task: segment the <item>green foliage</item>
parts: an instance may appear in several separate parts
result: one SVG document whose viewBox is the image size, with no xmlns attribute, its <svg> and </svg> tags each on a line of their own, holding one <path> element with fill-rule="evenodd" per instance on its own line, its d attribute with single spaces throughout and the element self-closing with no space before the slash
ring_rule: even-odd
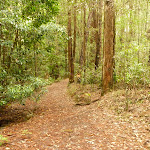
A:
<svg viewBox="0 0 150 150">
<path fill-rule="evenodd" d="M 100 68 L 97 68 L 96 72 L 94 67 L 93 69 L 88 68 L 86 71 L 86 82 L 89 84 L 100 84 L 101 82 L 101 70 L 100 69 L 102 68 L 98 67 Z"/>
<path fill-rule="evenodd" d="M 33 23 L 33 25 L 36 27 L 40 27 L 44 22 L 44 24 L 48 22 L 49 22 L 49 21 L 52 17 L 54 15 L 58 13 L 58 1 L 56 0 L 41 0 L 35 1 L 25 0 L 26 2 L 26 6 L 25 4 L 23 11 L 22 9 L 22 14 L 23 18 L 30 17 L 30 18 L 34 18 Z"/>
<path fill-rule="evenodd" d="M 11 102 L 17 101 L 21 103 L 22 104 L 24 104 L 24 100 L 27 98 L 32 96 L 35 101 L 39 100 L 40 96 L 45 92 L 45 88 L 44 90 L 43 87 L 51 83 L 53 81 L 49 79 L 50 80 L 45 80 L 41 78 L 29 77 L 31 78 L 28 78 L 26 83 L 23 85 L 19 84 L 15 85 L 8 85 L 5 89 L 5 90 L 2 94 L 2 99 L 1 97 L 0 104 L 1 106 Z M 2 89 L 4 88 L 2 87 L 1 87 Z"/>
<path fill-rule="evenodd" d="M 7 87 L 7 91 L 5 93 L 6 101 L 10 102 L 15 101 L 20 101 L 25 98 L 29 96 L 33 93 L 34 89 L 31 85 L 27 86 L 15 85 L 11 86 L 9 86 Z"/>
<path fill-rule="evenodd" d="M 6 79 L 7 75 L 7 73 L 5 69 L 1 67 L 0 68 L 0 81 L 2 82 Z"/>
<path fill-rule="evenodd" d="M 136 86 L 149 85 L 150 81 L 149 77 L 150 73 L 149 71 L 148 60 L 145 56 L 146 55 L 145 50 L 146 50 L 146 46 L 141 43 L 139 46 L 138 43 L 134 42 L 131 42 L 129 46 L 123 46 L 121 51 L 117 51 L 116 54 L 115 58 L 116 62 L 115 70 L 116 74 L 116 78 L 117 82 L 124 83 L 129 85 Z"/>
<path fill-rule="evenodd" d="M 94 67 L 90 68 L 91 67 L 87 68 L 86 69 L 85 74 L 83 70 L 81 73 L 81 83 L 84 84 L 96 84 L 101 85 L 101 76 L 102 72 L 101 71 L 101 67 L 97 68 L 97 69 L 96 71 Z"/>
<path fill-rule="evenodd" d="M 3 90 L 3 88 L 0 84 L 0 94 Z"/>
<path fill-rule="evenodd" d="M 150 82 L 148 72 L 147 73 L 148 69 L 149 68 L 145 67 L 142 63 L 136 63 L 134 64 L 128 68 L 128 72 L 126 74 L 126 82 L 128 83 L 132 83 L 136 82 L 137 85 L 142 84 L 144 84 L 144 82 L 147 82 L 147 84 Z"/>
<path fill-rule="evenodd" d="M 0 65 L 0 106 L 7 104 L 7 103 L 17 101 L 24 104 L 24 100 L 28 97 L 32 97 L 36 102 L 40 97 L 45 90 L 43 87 L 53 82 L 52 76 L 54 79 L 57 75 L 59 78 L 59 70 L 56 68 L 55 63 L 59 69 L 62 69 L 64 65 L 64 57 L 57 57 L 60 55 L 64 54 L 64 48 L 66 44 L 62 44 L 61 40 L 65 41 L 66 32 L 64 27 L 55 23 L 54 17 L 58 12 L 59 8 L 58 4 L 58 0 L 37 0 L 33 1 L 29 0 L 7 0 L 4 2 L 0 0 L 1 4 L 0 16 L 0 24 L 1 36 L 0 42 L 1 46 Z M 2 52 L 5 47 L 5 53 Z M 2 62 L 2 58 L 4 59 L 4 63 Z M 55 37 L 57 32 L 57 38 Z M 6 56 L 2 57 L 3 54 Z M 53 41 L 57 41 L 56 43 Z"/>
<path fill-rule="evenodd" d="M 35 89 L 33 90 L 38 89 L 42 87 L 47 85 L 48 84 L 50 83 L 46 80 L 41 78 L 35 77 L 37 78 L 33 77 L 30 77 L 28 80 L 30 81 L 32 86 L 32 87 Z"/>
<path fill-rule="evenodd" d="M 73 8 L 74 3 L 70 2 L 54 0 L 4 0 L 6 1 L 0 0 L 1 5 L 0 8 L 0 26 L 1 36 L 0 42 L 1 46 L 0 79 L 0 105 L 3 105 L 9 102 L 18 101 L 22 103 L 23 99 L 33 95 L 37 100 L 44 90 L 38 91 L 50 82 L 42 78 L 49 79 L 51 83 L 53 79 L 58 80 L 68 74 L 67 69 L 67 39 L 68 41 L 67 32 L 67 13 L 66 4 Z M 145 5 L 146 0 L 142 2 L 139 1 L 135 2 L 132 9 L 130 9 L 130 1 L 123 2 L 116 0 L 116 29 L 115 62 L 115 68 L 114 81 L 125 84 L 137 86 L 140 85 L 148 85 L 150 82 L 149 75 L 150 77 L 149 66 L 147 65 L 149 53 L 147 38 L 145 35 L 146 26 L 149 19 L 145 12 L 146 8 Z M 99 31 L 93 27 L 93 18 L 90 22 L 90 15 L 91 9 L 87 1 L 86 10 L 87 25 L 86 30 L 87 30 L 86 57 L 86 71 L 84 72 L 83 67 L 80 63 L 81 56 L 81 50 L 83 47 L 83 24 L 82 8 L 77 6 L 77 37 L 75 65 L 75 72 L 81 72 L 81 83 L 88 84 L 97 84 L 101 85 L 102 75 L 102 51 L 101 54 L 101 58 L 100 67 L 95 71 L 94 67 L 96 47 L 94 31 Z M 60 13 L 57 18 L 53 17 L 58 13 L 59 9 L 61 9 Z M 59 7 L 58 2 L 63 6 Z M 145 29 L 142 29 L 145 23 Z M 80 5 L 79 2 L 75 5 Z M 3 64 L 2 59 L 5 59 Z M 61 17 L 63 13 L 65 16 Z M 39 92 L 37 95 L 35 91 Z M 1 56 L 5 54 L 5 57 Z"/>
</svg>

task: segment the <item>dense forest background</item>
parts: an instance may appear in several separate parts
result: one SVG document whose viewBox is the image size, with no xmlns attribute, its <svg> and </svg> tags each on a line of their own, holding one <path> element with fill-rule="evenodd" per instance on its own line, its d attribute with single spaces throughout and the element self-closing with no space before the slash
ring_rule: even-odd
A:
<svg viewBox="0 0 150 150">
<path fill-rule="evenodd" d="M 80 81 L 81 84 L 97 84 L 105 89 L 105 81 L 109 80 L 107 76 L 111 77 L 107 88 L 113 88 L 117 87 L 126 89 L 133 88 L 149 88 L 150 80 L 150 21 L 149 8 L 150 0 L 104 0 L 95 0 L 91 1 L 85 0 L 63 0 L 59 1 L 55 0 L 0 0 L 0 104 L 1 106 L 13 101 L 18 101 L 23 104 L 25 98 L 32 96 L 34 100 L 38 100 L 40 96 L 44 91 L 42 87 L 55 81 L 69 76 L 70 83 Z M 106 64 L 111 60 L 110 67 L 112 72 L 105 77 L 105 68 L 109 70 Z"/>
</svg>

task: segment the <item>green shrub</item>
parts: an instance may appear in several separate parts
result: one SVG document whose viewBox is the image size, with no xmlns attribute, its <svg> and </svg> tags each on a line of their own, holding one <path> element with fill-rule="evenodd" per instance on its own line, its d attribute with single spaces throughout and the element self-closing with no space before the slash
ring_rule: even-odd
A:
<svg viewBox="0 0 150 150">
<path fill-rule="evenodd" d="M 2 82 L 6 79 L 7 75 L 7 73 L 5 69 L 1 67 L 0 68 L 0 81 Z"/>
<path fill-rule="evenodd" d="M 47 85 L 48 83 L 49 85 L 49 81 L 41 78 L 35 77 L 30 77 L 29 80 L 30 81 L 33 88 L 36 89 L 40 88 Z"/>
<path fill-rule="evenodd" d="M 1 86 L 0 86 L 1 97 L 0 98 L 0 106 L 2 106 L 8 103 L 16 101 L 22 103 L 20 104 L 24 104 L 24 101 L 26 98 L 31 96 L 35 101 L 39 100 L 41 95 L 47 90 L 44 89 L 44 85 L 45 86 L 53 82 L 54 81 L 50 78 L 46 80 L 41 78 L 29 77 L 26 81 L 24 85 L 19 84 L 15 85 L 10 85 L 6 86 L 5 91 L 4 88 Z M 1 91 L 3 91 L 5 92 L 1 92 Z"/>
<path fill-rule="evenodd" d="M 3 90 L 3 86 L 0 85 L 0 94 Z"/>
<path fill-rule="evenodd" d="M 119 45 L 118 49 L 116 46 L 115 59 L 115 70 L 117 79 L 117 83 L 118 82 L 122 84 L 127 84 L 133 86 L 142 86 L 149 85 L 150 81 L 149 77 L 150 75 L 150 73 L 148 63 L 149 56 L 146 45 L 141 43 L 138 43 L 134 41 L 133 41 L 128 45 L 122 45 L 121 50 Z"/>
<path fill-rule="evenodd" d="M 127 84 L 128 82 L 132 83 L 141 84 L 147 83 L 145 82 L 148 81 L 149 77 L 148 68 L 146 67 L 141 63 L 136 63 L 134 64 L 128 68 L 129 70 L 126 75 L 127 82 L 126 80 Z"/>
<path fill-rule="evenodd" d="M 123 80 L 126 84 L 135 85 L 133 86 L 138 85 L 148 85 L 150 83 L 149 74 L 150 73 L 149 70 L 148 66 L 145 65 L 141 63 L 134 62 L 134 64 L 132 61 L 132 65 L 130 62 L 128 65 L 128 67 L 126 66 L 125 70 L 122 69 L 122 72 L 119 72 L 120 69 L 121 71 L 121 67 L 119 70 L 118 66 L 116 66 L 116 70 L 117 74 L 116 79 L 117 77 L 117 82 L 123 82 Z"/>
<path fill-rule="evenodd" d="M 86 71 L 86 75 L 85 76 L 87 85 L 88 84 L 101 84 L 101 70 L 99 67 L 96 71 L 93 67 L 93 69 L 89 69 L 89 67 Z"/>
</svg>

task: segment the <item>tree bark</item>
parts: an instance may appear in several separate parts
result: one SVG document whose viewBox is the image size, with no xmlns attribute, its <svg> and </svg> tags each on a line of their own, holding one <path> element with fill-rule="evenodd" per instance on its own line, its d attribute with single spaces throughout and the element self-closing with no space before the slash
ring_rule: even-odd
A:
<svg viewBox="0 0 150 150">
<path fill-rule="evenodd" d="M 5 64 L 6 54 L 6 46 L 4 44 L 3 47 L 0 43 L 0 54 L 1 66 L 5 67 L 6 68 Z M 1 39 L 3 42 L 4 39 L 2 31 L 2 25 L 0 25 L 1 29 Z"/>
<path fill-rule="evenodd" d="M 68 14 L 68 60 L 69 74 L 69 83 L 73 83 L 74 81 L 74 66 L 73 59 L 74 61 L 73 57 L 72 44 L 72 39 L 71 35 L 72 37 L 71 26 L 71 17 L 72 15 L 71 10 L 69 7 Z"/>
<path fill-rule="evenodd" d="M 134 4 L 134 0 L 129 0 L 129 8 L 130 12 L 129 10 L 130 14 L 129 12 L 130 16 L 129 29 L 129 36 L 128 34 L 129 38 L 128 36 L 129 43 L 130 45 L 131 40 L 134 39 L 134 35 L 135 37 L 134 32 L 134 27 L 133 29 L 134 25 L 133 27 L 134 22 L 133 24 L 134 17 L 133 14 Z"/>
<path fill-rule="evenodd" d="M 83 27 L 84 26 L 86 26 L 86 31 L 84 32 L 85 36 L 85 47 L 86 45 L 88 40 L 89 34 L 89 29 L 91 25 L 92 21 L 93 11 L 90 11 L 88 17 L 87 24 L 87 26 L 85 22 L 85 25 L 83 23 Z M 81 68 L 82 68 L 83 64 L 83 41 L 82 43 L 80 56 L 80 60 L 79 60 Z M 82 15 L 81 18 L 83 18 Z M 79 35 L 82 36 L 84 35 Z M 86 20 L 85 19 L 85 21 L 86 21 Z"/>
<path fill-rule="evenodd" d="M 36 44 L 35 42 L 33 46 L 34 52 L 34 67 L 35 77 L 37 77 L 37 53 L 36 48 Z"/>
<path fill-rule="evenodd" d="M 3 57 L 2 64 L 5 69 L 6 67 L 6 63 L 5 65 L 6 57 L 6 46 L 4 44 L 2 47 L 3 55 Z"/>
<path fill-rule="evenodd" d="M 19 35 L 18 29 L 16 30 L 15 39 L 13 45 L 13 47 L 11 49 L 10 56 L 9 54 L 8 61 L 8 69 L 9 69 L 11 65 L 12 57 L 13 52 L 17 45 L 18 39 L 18 33 Z"/>
<path fill-rule="evenodd" d="M 86 50 L 87 38 L 86 25 L 86 7 L 84 2 L 84 9 L 83 7 L 84 12 L 83 21 L 83 29 L 84 33 L 83 40 L 83 67 L 84 75 L 83 80 L 84 78 L 84 82 L 85 84 L 86 72 Z"/>
<path fill-rule="evenodd" d="M 146 17 L 145 30 L 146 31 L 147 31 L 148 23 L 147 24 L 149 13 L 149 0 L 147 0 L 147 4 Z"/>
<path fill-rule="evenodd" d="M 65 54 L 65 70 L 67 74 L 68 71 L 68 66 L 67 53 L 68 53 L 67 50 L 67 45 L 65 48 L 64 54 L 65 52 L 64 56 Z M 66 73 L 65 76 L 67 75 Z"/>
<path fill-rule="evenodd" d="M 113 78 L 114 60 L 114 56 L 115 38 L 115 17 L 114 8 L 114 4 L 113 0 L 105 0 L 105 4 L 104 21 L 104 53 L 103 60 L 104 58 L 103 67 L 103 71 L 102 88 L 102 95 L 109 91 L 113 86 Z"/>
<path fill-rule="evenodd" d="M 95 32 L 95 38 L 96 48 L 95 63 L 95 70 L 98 68 L 99 64 L 101 57 L 100 59 L 101 55 L 101 35 L 102 21 L 102 0 L 100 0 L 98 4 L 98 8 L 97 13 L 95 8 L 94 7 L 93 12 L 93 17 Z"/>
<path fill-rule="evenodd" d="M 0 43 L 0 65 L 1 67 L 1 62 L 2 62 L 1 58 L 2 54 L 2 45 Z M 0 39 L 2 40 L 2 25 L 0 23 Z M 2 41 L 0 42 L 2 43 Z"/>
<path fill-rule="evenodd" d="M 77 27 L 76 14 L 76 0 L 74 2 L 74 38 L 73 51 L 73 58 L 75 61 L 75 57 L 76 45 L 76 33 Z"/>
<path fill-rule="evenodd" d="M 86 8 L 84 3 L 84 18 L 83 16 L 84 29 L 83 28 L 84 32 L 83 43 L 83 65 L 85 69 L 86 61 L 86 41 L 87 43 L 86 38 Z"/>
</svg>

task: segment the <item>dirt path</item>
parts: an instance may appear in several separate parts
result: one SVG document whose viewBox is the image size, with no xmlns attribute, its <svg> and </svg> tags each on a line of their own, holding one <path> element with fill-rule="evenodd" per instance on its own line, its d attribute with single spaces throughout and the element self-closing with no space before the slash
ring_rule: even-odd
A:
<svg viewBox="0 0 150 150">
<path fill-rule="evenodd" d="M 74 106 L 72 102 L 69 98 L 67 94 L 67 86 L 68 80 L 64 80 L 48 87 L 48 93 L 43 96 L 41 100 L 36 107 L 38 108 L 35 112 L 34 116 L 28 120 L 23 122 L 17 123 L 13 123 L 0 129 L 0 134 L 6 135 L 9 139 L 9 143 L 0 148 L 2 150 L 138 150 L 149 149 L 146 148 L 148 141 L 148 132 L 143 129 L 139 125 L 132 123 L 124 122 L 120 120 L 115 116 L 111 113 L 98 107 L 98 103 L 94 103 L 90 105 L 86 106 Z"/>
</svg>

